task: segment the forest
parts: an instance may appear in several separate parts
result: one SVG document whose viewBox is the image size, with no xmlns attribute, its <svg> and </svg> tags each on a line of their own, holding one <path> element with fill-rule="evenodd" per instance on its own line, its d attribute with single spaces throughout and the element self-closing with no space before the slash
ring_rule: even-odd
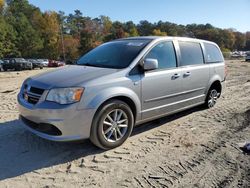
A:
<svg viewBox="0 0 250 188">
<path fill-rule="evenodd" d="M 74 13 L 67 15 L 61 11 L 57 12 L 51 11 L 42 12 L 39 8 L 29 3 L 28 0 L 0 0 L 0 58 L 14 57 L 33 58 L 43 58 L 59 60 L 74 60 L 95 47 L 105 42 L 116 39 L 125 37 L 144 36 L 154 35 L 159 36 L 180 36 L 196 38 L 208 40 L 216 42 L 221 48 L 223 52 L 229 52 L 235 50 L 250 50 L 250 31 L 245 33 L 240 32 L 233 28 L 225 29 L 217 28 L 210 24 L 193 24 L 183 25 L 162 21 L 155 23 L 151 23 L 145 20 L 143 20 L 138 23 L 134 23 L 130 21 L 123 23 L 119 21 L 113 21 L 107 16 L 102 15 L 96 18 L 89 17 L 79 10 L 75 10 Z"/>
</svg>

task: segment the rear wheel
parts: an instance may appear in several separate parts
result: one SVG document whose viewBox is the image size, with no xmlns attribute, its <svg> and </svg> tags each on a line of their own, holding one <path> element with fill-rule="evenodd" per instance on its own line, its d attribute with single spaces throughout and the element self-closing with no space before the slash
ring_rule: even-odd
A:
<svg viewBox="0 0 250 188">
<path fill-rule="evenodd" d="M 130 135 L 132 131 L 134 123 L 134 119 L 133 114 L 129 106 L 125 103 L 119 100 L 112 100 L 102 106 L 98 111 L 93 120 L 90 139 L 92 143 L 99 147 L 103 149 L 111 149 L 119 146 L 125 142 L 125 141 Z"/>
<path fill-rule="evenodd" d="M 215 88 L 211 88 L 208 93 L 206 100 L 205 105 L 207 108 L 211 108 L 214 107 L 217 102 L 218 99 L 220 95 L 220 93 L 218 93 L 218 92 Z"/>
</svg>

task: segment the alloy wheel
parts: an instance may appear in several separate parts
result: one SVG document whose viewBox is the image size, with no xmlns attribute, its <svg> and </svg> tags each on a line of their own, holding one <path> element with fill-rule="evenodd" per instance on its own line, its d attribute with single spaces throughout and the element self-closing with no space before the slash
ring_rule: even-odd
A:
<svg viewBox="0 0 250 188">
<path fill-rule="evenodd" d="M 214 89 L 212 90 L 211 91 L 209 95 L 208 103 L 208 107 L 211 108 L 214 106 L 215 106 L 216 103 L 218 98 L 218 92 Z"/>
<path fill-rule="evenodd" d="M 128 129 L 128 118 L 125 112 L 121 109 L 114 109 L 106 115 L 102 124 L 103 126 L 102 133 L 105 139 L 109 142 L 115 142 L 123 138 L 126 133 Z"/>
</svg>

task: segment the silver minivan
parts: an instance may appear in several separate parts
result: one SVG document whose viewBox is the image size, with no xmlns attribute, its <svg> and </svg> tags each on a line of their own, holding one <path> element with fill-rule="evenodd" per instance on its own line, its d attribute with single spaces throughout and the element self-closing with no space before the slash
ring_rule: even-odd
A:
<svg viewBox="0 0 250 188">
<path fill-rule="evenodd" d="M 89 52 L 79 59 L 76 64 L 56 69 L 29 78 L 25 80 L 18 95 L 20 118 L 27 129 L 39 136 L 54 141 L 69 141 L 80 140 L 89 138 L 97 146 L 104 149 L 110 149 L 121 145 L 130 135 L 134 126 L 154 119 L 181 111 L 199 105 L 204 105 L 209 108 L 213 107 L 221 94 L 225 77 L 225 65 L 223 56 L 219 48 L 215 43 L 202 40 L 178 37 L 137 37 L 117 40 L 103 44 Z"/>
</svg>

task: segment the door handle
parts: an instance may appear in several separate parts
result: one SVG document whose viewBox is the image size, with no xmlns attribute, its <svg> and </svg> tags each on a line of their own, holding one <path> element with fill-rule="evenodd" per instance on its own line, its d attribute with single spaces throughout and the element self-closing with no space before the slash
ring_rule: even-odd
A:
<svg viewBox="0 0 250 188">
<path fill-rule="evenodd" d="M 176 79 L 180 77 L 180 74 L 177 73 L 173 75 L 172 78 L 172 79 Z"/>
<path fill-rule="evenodd" d="M 184 77 L 190 76 L 192 74 L 190 72 L 186 72 L 185 74 L 184 72 Z"/>
</svg>

